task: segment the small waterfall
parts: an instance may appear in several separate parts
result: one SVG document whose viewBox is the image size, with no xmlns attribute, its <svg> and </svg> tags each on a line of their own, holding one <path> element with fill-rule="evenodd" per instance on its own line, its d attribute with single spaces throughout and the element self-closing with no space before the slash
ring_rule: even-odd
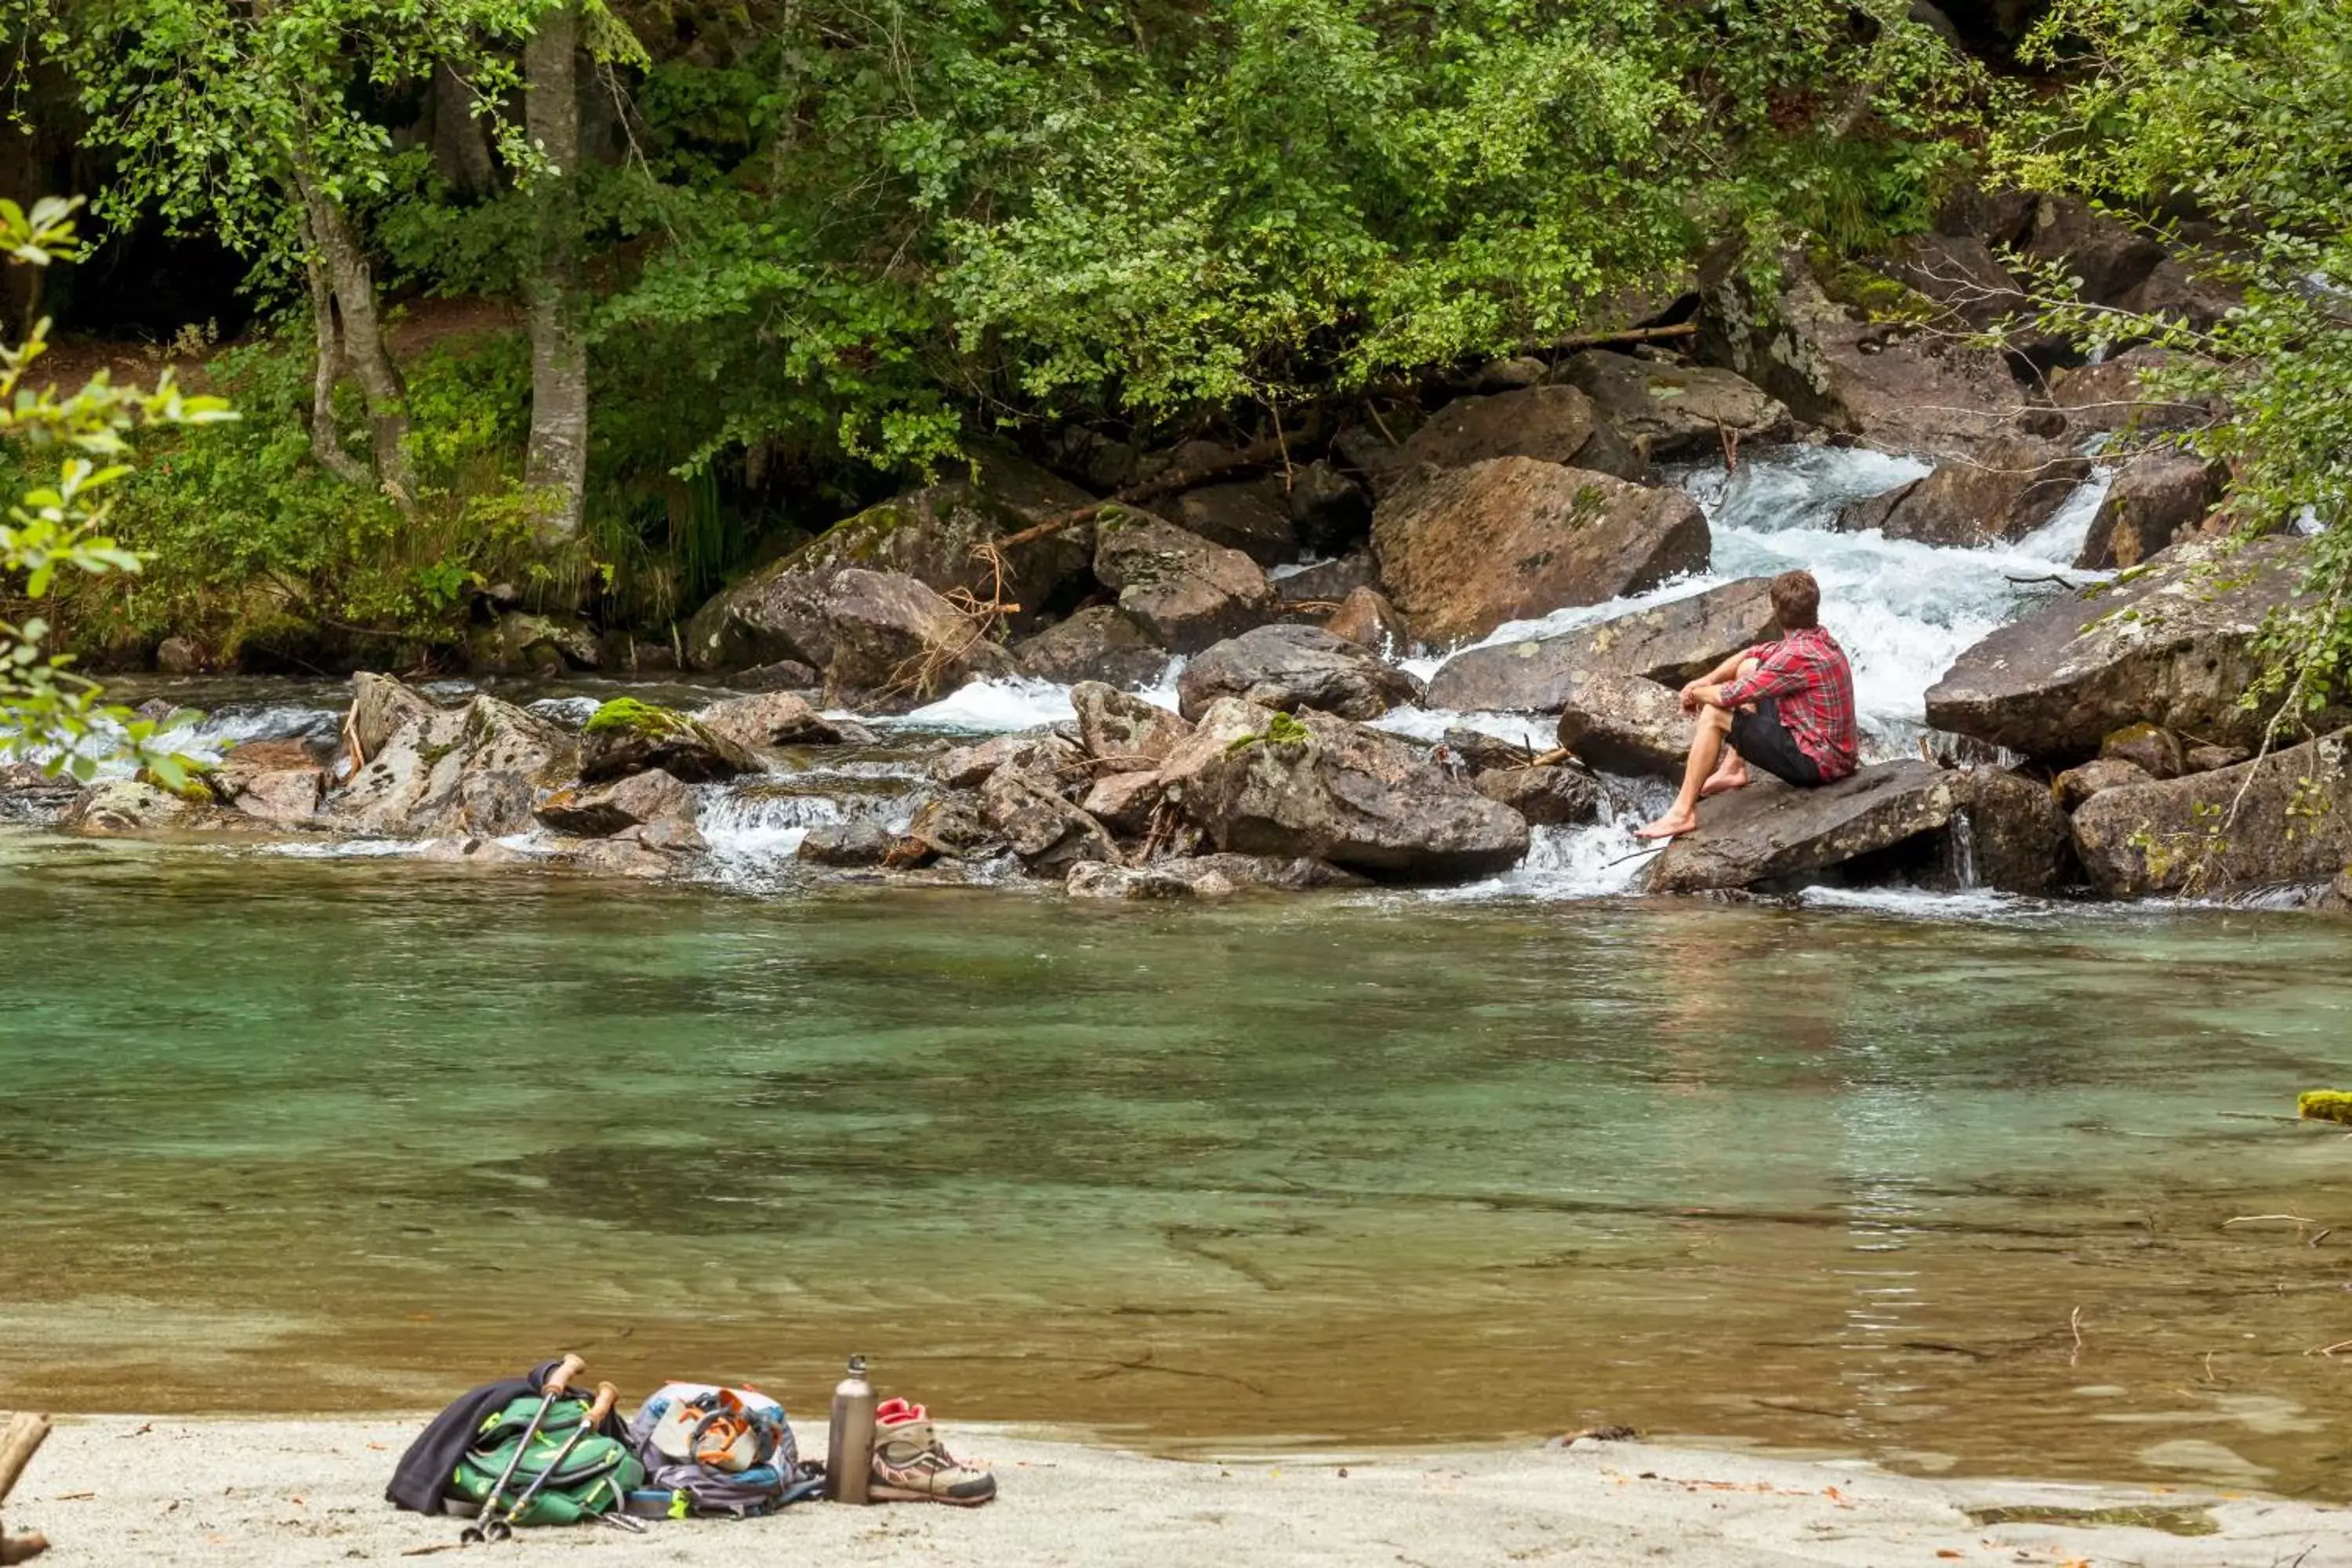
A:
<svg viewBox="0 0 2352 1568">
<path fill-rule="evenodd" d="M 1953 888 L 1963 892 L 1980 887 L 1970 813 L 1965 806 L 1954 811 L 1948 826 L 1947 835 L 1948 874 Z"/>
</svg>

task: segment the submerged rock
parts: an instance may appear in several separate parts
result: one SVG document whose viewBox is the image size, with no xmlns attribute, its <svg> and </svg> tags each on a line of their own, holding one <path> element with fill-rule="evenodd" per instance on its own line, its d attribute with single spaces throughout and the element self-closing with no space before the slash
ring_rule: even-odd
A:
<svg viewBox="0 0 2352 1568">
<path fill-rule="evenodd" d="M 622 698 L 604 702 L 586 722 L 582 738 L 581 777 L 592 784 L 658 769 L 688 783 L 707 783 L 760 771 L 760 764 L 743 746 L 718 732 L 696 718 L 632 698 Z"/>
<path fill-rule="evenodd" d="M 1441 668 L 1429 684 L 1430 705 L 1455 711 L 1556 712 L 1569 698 L 1574 671 L 1595 669 L 1675 687 L 1709 672 L 1732 654 L 1771 638 L 1777 630 L 1766 577 L 1739 580 L 1675 601 L 1553 636 L 1464 650 Z"/>
<path fill-rule="evenodd" d="M 2053 883 L 2064 837 L 2064 820 L 2045 788 L 1993 770 L 1943 771 L 1926 762 L 1906 761 L 1871 765 L 1833 784 L 1801 790 L 1759 773 L 1749 786 L 1701 802 L 1698 830 L 1674 841 L 1651 868 L 1646 884 L 1652 893 L 1684 893 L 1739 889 L 1782 893 L 1817 883 L 1851 886 L 1916 881 L 1946 886 L 1967 880 L 2008 891 L 2043 892 Z M 1955 823 L 1968 824 L 1966 838 L 1955 837 Z"/>
<path fill-rule="evenodd" d="M 1072 897 L 1112 900 L 1137 901 L 1186 899 L 1196 896 L 1196 881 L 1160 867 L 1139 868 L 1090 860 L 1072 867 L 1064 886 Z"/>
<path fill-rule="evenodd" d="M 1179 679 L 1179 710 L 1187 720 L 1196 720 L 1217 699 L 1234 697 L 1286 712 L 1308 707 L 1350 720 L 1368 720 L 1420 699 L 1423 685 L 1412 675 L 1389 664 L 1362 646 L 1318 627 L 1267 625 L 1211 647 L 1192 659 Z"/>
<path fill-rule="evenodd" d="M 2106 734 L 2143 720 L 2215 743 L 2257 744 L 2273 709 L 2240 702 L 2264 666 L 2254 642 L 2267 615 L 2297 602 L 2309 548 L 2306 541 L 2271 538 L 2227 554 L 2207 543 L 2179 547 L 2114 585 L 2069 595 L 1996 631 L 1965 652 L 1925 699 L 1928 724 L 2039 758 L 2068 763 L 2094 755 Z M 2341 723 L 2322 714 L 2310 716 L 2315 723 Z"/>
<path fill-rule="evenodd" d="M 2075 850 L 2095 889 L 2111 899 L 2179 893 L 2218 898 L 2255 889 L 2324 883 L 2352 862 L 2352 730 L 2342 730 L 2255 761 L 2201 773 L 2103 791 L 2082 805 L 2072 819 Z"/>
<path fill-rule="evenodd" d="M 884 864 L 895 841 L 894 837 L 875 822 L 855 821 L 845 823 L 822 825 L 808 829 L 796 850 L 796 858 L 809 863 L 839 868 L 876 867 Z"/>
<path fill-rule="evenodd" d="M 218 825 L 221 816 L 208 792 L 199 790 L 184 795 L 137 779 L 103 780 L 75 798 L 67 807 L 58 824 L 67 831 L 86 837 L 101 837 L 163 831 L 199 829 Z"/>
<path fill-rule="evenodd" d="M 664 819 L 692 827 L 698 816 L 694 797 L 685 783 L 667 771 L 653 769 L 631 773 L 607 784 L 570 786 L 555 790 L 538 802 L 533 810 L 538 821 L 557 831 L 584 837 L 604 837 Z"/>
<path fill-rule="evenodd" d="M 1399 483 L 1375 511 L 1374 541 L 1384 580 L 1418 636 L 1435 643 L 1484 637 L 1506 622 L 1645 591 L 1679 574 L 1705 569 L 1712 546 L 1706 519 L 1693 500 L 1679 490 L 1632 485 L 1606 474 L 1512 456 L 1450 470 L 1422 468 Z"/>
<path fill-rule="evenodd" d="M 1385 877 L 1414 880 L 1459 880 L 1500 871 L 1526 855 L 1528 825 L 1516 812 L 1474 793 L 1404 740 L 1312 710 L 1293 716 L 1230 697 L 1211 704 L 1194 734 L 1174 752 L 1160 772 L 1168 797 L 1223 850 L 1291 858 L 1306 857 Z"/>
</svg>

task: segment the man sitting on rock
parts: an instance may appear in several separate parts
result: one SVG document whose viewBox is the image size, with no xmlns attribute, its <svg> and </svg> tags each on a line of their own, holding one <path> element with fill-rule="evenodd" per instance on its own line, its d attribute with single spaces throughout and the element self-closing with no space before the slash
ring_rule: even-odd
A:
<svg viewBox="0 0 2352 1568">
<path fill-rule="evenodd" d="M 1680 793 L 1665 815 L 1636 831 L 1639 837 L 1664 840 L 1695 830 L 1697 800 L 1747 785 L 1751 763 L 1793 785 L 1812 788 L 1850 775 L 1857 766 L 1855 710 L 1852 669 L 1843 649 L 1818 622 L 1819 586 L 1809 571 L 1783 573 L 1770 583 L 1769 594 L 1782 637 L 1742 651 L 1679 692 L 1683 710 L 1698 715 Z"/>
</svg>

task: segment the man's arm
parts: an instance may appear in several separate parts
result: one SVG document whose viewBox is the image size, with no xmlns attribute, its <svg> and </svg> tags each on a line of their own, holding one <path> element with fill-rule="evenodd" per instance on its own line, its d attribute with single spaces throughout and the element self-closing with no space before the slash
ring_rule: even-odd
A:
<svg viewBox="0 0 2352 1568">
<path fill-rule="evenodd" d="M 1678 690 L 1684 710 L 1689 711 L 1705 700 L 1698 695 L 1704 689 L 1713 689 L 1734 679 L 1741 663 L 1757 653 L 1757 647 L 1746 647 L 1734 652 L 1709 672 L 1687 683 Z"/>
<path fill-rule="evenodd" d="M 1766 658 L 1752 675 L 1728 682 L 1702 685 L 1694 694 L 1698 700 L 1707 705 L 1727 710 L 1740 708 L 1761 698 L 1783 696 L 1801 689 L 1807 683 L 1806 674 L 1797 661 L 1781 654 Z"/>
</svg>

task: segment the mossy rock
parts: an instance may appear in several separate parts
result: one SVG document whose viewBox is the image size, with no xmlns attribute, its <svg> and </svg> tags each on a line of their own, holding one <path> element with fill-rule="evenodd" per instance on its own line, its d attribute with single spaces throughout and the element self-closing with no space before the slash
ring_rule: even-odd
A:
<svg viewBox="0 0 2352 1568">
<path fill-rule="evenodd" d="M 584 733 L 593 736 L 635 736 L 652 741 L 690 732 L 693 722 L 675 710 L 633 698 L 617 698 L 603 703 L 585 723 Z"/>
<path fill-rule="evenodd" d="M 2298 1100 L 2298 1116 L 2304 1119 L 2322 1121 L 2352 1125 L 2352 1092 L 2330 1090 L 2312 1090 L 2302 1093 Z"/>
<path fill-rule="evenodd" d="M 1819 247 L 1806 257 L 1826 297 L 1874 321 L 1923 323 L 1935 320 L 1940 310 L 1936 301 L 1906 285 L 1860 264 L 1841 258 Z"/>
</svg>

